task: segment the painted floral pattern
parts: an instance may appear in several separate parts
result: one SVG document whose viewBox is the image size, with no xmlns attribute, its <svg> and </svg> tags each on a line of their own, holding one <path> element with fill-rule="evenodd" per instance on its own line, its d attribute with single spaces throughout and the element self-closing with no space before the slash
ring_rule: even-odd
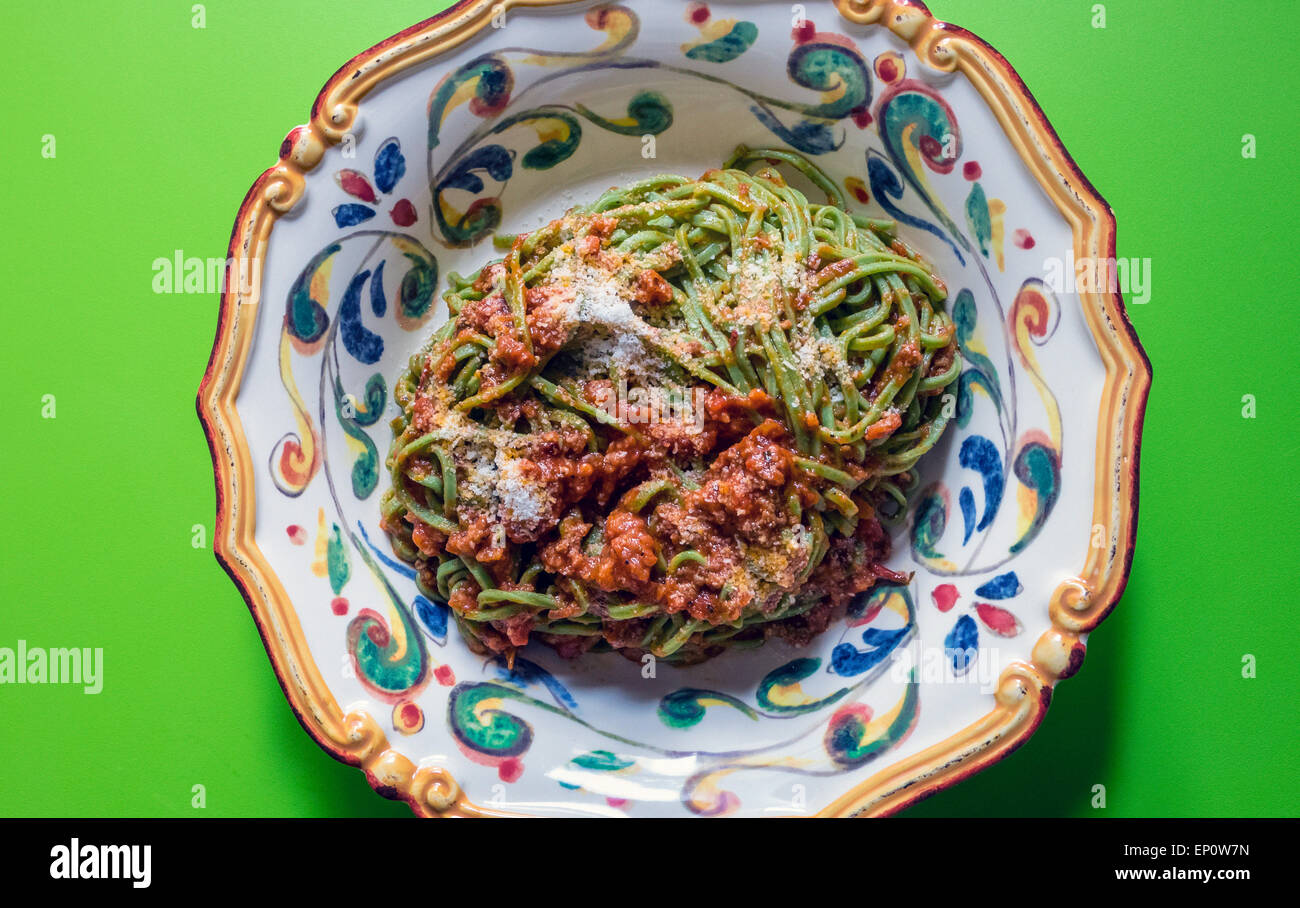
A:
<svg viewBox="0 0 1300 908">
<path fill-rule="evenodd" d="M 379 194 L 391 194 L 406 172 L 406 162 L 397 138 L 389 138 L 380 145 L 374 156 L 373 183 L 362 173 L 346 167 L 335 172 L 335 180 L 340 189 L 359 201 L 340 204 L 332 209 L 333 218 L 339 228 L 351 227 L 369 220 L 376 215 L 375 206 L 380 203 Z M 388 214 L 394 225 L 404 228 L 411 227 L 419 218 L 409 198 L 396 199 Z"/>
</svg>

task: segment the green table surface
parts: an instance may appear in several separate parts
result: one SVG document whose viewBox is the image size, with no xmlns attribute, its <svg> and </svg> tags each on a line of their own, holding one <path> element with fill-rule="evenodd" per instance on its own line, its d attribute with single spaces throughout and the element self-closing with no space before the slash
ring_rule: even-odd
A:
<svg viewBox="0 0 1300 908">
<path fill-rule="evenodd" d="M 0 603 L 0 645 L 103 647 L 105 688 L 94 697 L 66 685 L 0 685 L 0 816 L 405 816 L 407 808 L 374 795 L 360 772 L 329 759 L 302 730 L 288 708 L 243 601 L 209 550 L 215 504 L 211 462 L 193 407 L 216 327 L 216 296 L 152 293 L 152 261 L 161 256 L 223 257 L 238 203 L 332 72 L 354 54 L 444 7 L 444 1 L 211 0 L 198 30 L 191 2 L 6 2 L 0 20 L 9 55 L 4 137 L 0 137 L 4 329 L 0 333 L 0 475 L 0 543 L 6 584 Z M 1097 29 L 1097 4 L 1083 0 L 933 0 L 934 14 L 976 32 L 1012 61 L 1080 166 L 1118 214 L 1118 255 L 1151 260 L 1151 300 L 1129 311 L 1156 373 L 1143 435 L 1140 527 L 1131 581 L 1117 610 L 1093 636 L 1081 673 L 1059 686 L 1044 724 L 1028 744 L 1001 764 L 907 811 L 910 816 L 1296 816 L 1300 801 L 1296 594 L 1300 371 L 1296 370 L 1295 230 L 1299 4 L 1284 0 L 1240 5 L 1156 0 L 1111 0 Z M 193 525 L 206 526 L 209 547 L 192 547 Z M 42 401 L 53 394 L 57 418 L 42 419 Z M 1243 157 L 1244 135 L 1255 135 L 1256 157 Z M 1242 677 L 1245 656 L 1255 657 L 1255 678 Z M 1243 417 L 1243 396 L 1254 397 L 1255 418 Z M 1105 807 L 1094 806 L 1096 785 L 1105 785 Z M 52 134 L 56 157 L 41 154 Z"/>
</svg>

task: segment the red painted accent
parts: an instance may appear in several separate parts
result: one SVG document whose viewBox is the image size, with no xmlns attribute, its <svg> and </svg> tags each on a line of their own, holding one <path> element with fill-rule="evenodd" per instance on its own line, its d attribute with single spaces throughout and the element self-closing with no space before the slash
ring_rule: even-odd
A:
<svg viewBox="0 0 1300 908">
<path fill-rule="evenodd" d="M 958 589 L 952 584 L 941 584 L 932 591 L 932 599 L 940 612 L 949 612 L 959 597 Z"/>
<path fill-rule="evenodd" d="M 884 603 L 883 601 L 867 608 L 862 615 L 852 619 L 848 622 L 848 627 L 858 627 L 870 623 L 874 618 L 878 616 L 883 607 Z"/>
<path fill-rule="evenodd" d="M 370 203 L 376 202 L 377 197 L 368 180 L 361 174 L 354 170 L 345 169 L 339 171 L 337 176 L 340 187 L 347 193 L 363 201 Z"/>
<path fill-rule="evenodd" d="M 873 122 L 873 118 L 868 108 L 864 106 L 855 109 L 849 113 L 858 128 L 866 128 Z"/>
<path fill-rule="evenodd" d="M 870 204 L 870 195 L 866 188 L 862 186 L 853 186 L 853 192 L 856 199 L 863 204 Z"/>
<path fill-rule="evenodd" d="M 978 162 L 970 161 L 963 164 L 963 175 L 967 180 L 972 181 L 979 179 L 982 175 L 982 170 Z"/>
<path fill-rule="evenodd" d="M 366 631 L 368 636 L 375 645 L 381 647 L 386 647 L 389 642 L 389 633 L 387 628 L 379 623 L 375 622 L 370 624 Z"/>
<path fill-rule="evenodd" d="M 606 799 L 608 806 L 618 809 L 626 807 L 629 803 L 627 799 L 608 797 Z"/>
<path fill-rule="evenodd" d="M 1028 250 L 1034 248 L 1036 241 L 1027 229 L 1018 229 L 1013 232 L 1013 244 L 1020 248 Z"/>
<path fill-rule="evenodd" d="M 340 616 L 347 615 L 349 608 L 349 603 L 347 599 L 341 596 L 334 598 L 331 602 L 331 609 L 334 615 Z"/>
<path fill-rule="evenodd" d="M 302 526 L 294 524 L 287 527 L 286 532 L 292 544 L 296 546 L 304 545 L 308 539 L 307 531 Z"/>
<path fill-rule="evenodd" d="M 451 686 L 455 684 L 455 674 L 453 669 L 448 665 L 441 665 L 434 670 L 434 677 L 442 686 Z"/>
<path fill-rule="evenodd" d="M 691 22 L 697 25 L 703 24 L 708 21 L 711 15 L 707 4 L 701 3 L 692 4 L 688 11 L 688 15 Z"/>
<path fill-rule="evenodd" d="M 280 153 L 280 157 L 284 159 L 288 158 L 297 144 L 304 130 L 303 126 L 293 127 L 281 144 Z"/>
<path fill-rule="evenodd" d="M 1006 610 L 987 603 L 976 603 L 976 612 L 981 621 L 996 634 L 1003 637 L 1014 637 L 1020 633 L 1021 627 L 1015 616 Z"/>
<path fill-rule="evenodd" d="M 837 710 L 832 716 L 828 724 L 828 728 L 834 728 L 844 722 L 850 717 L 856 717 L 864 726 L 870 722 L 874 714 L 872 709 L 865 703 L 856 703 L 844 706 Z"/>
<path fill-rule="evenodd" d="M 1027 310 L 1029 316 L 1024 323 L 1033 337 L 1046 338 L 1050 322 L 1049 304 L 1043 294 L 1037 288 L 1025 285 L 1017 295 L 1012 306 L 1012 314 L 1014 318 L 1021 318 L 1021 310 Z"/>
<path fill-rule="evenodd" d="M 880 61 L 877 66 L 877 72 L 880 78 L 887 82 L 893 82 L 898 76 L 898 70 L 896 61 L 887 58 Z"/>
<path fill-rule="evenodd" d="M 802 24 L 792 29 L 792 38 L 796 43 L 801 44 L 811 41 L 816 36 L 816 28 L 812 21 L 804 19 Z"/>
<path fill-rule="evenodd" d="M 401 709 L 401 717 L 403 722 L 409 727 L 417 726 L 422 722 L 423 716 L 419 707 L 413 703 L 407 703 Z"/>
<path fill-rule="evenodd" d="M 302 459 L 303 452 L 299 442 L 292 440 L 286 440 L 281 450 L 280 465 L 281 474 L 287 478 L 295 479 L 303 474 L 295 469 L 294 462 Z M 312 466 L 316 466 L 314 460 Z"/>
<path fill-rule="evenodd" d="M 501 780 L 508 783 L 512 783 L 518 780 L 522 776 L 524 768 L 522 761 L 514 757 L 503 759 L 498 768 L 498 775 Z"/>
<path fill-rule="evenodd" d="M 412 203 L 408 199 L 402 198 L 394 207 L 389 214 L 396 225 L 403 227 L 408 227 L 415 223 L 417 219 L 417 213 Z"/>
<path fill-rule="evenodd" d="M 488 118 L 494 116 L 504 110 L 511 99 L 511 91 L 505 91 L 493 102 L 489 103 L 476 96 L 471 99 L 468 106 L 470 111 L 475 115 L 482 118 Z"/>
<path fill-rule="evenodd" d="M 942 145 L 935 137 L 928 135 L 922 135 L 919 140 L 919 147 L 922 153 L 932 159 L 936 159 L 940 157 L 942 153 Z"/>
</svg>

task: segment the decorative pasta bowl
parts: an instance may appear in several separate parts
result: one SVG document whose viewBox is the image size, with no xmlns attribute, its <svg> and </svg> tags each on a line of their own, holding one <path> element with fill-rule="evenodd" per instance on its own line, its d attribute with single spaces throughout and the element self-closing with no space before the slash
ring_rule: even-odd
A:
<svg viewBox="0 0 1300 908">
<path fill-rule="evenodd" d="M 987 44 L 904 0 L 690 3 L 467 0 L 353 58 L 320 91 L 309 124 L 293 129 L 238 211 L 215 345 L 197 402 L 217 473 L 216 556 L 245 596 L 294 712 L 330 755 L 363 768 L 375 789 L 425 815 L 887 815 L 994 762 L 1027 740 L 1043 717 L 1054 684 L 1079 670 L 1088 634 L 1120 598 L 1133 552 L 1140 429 L 1151 373 L 1115 287 L 1113 214 L 1075 166 L 1014 70 Z M 451 274 L 470 274 L 495 257 L 493 235 L 528 232 L 615 185 L 666 172 L 693 178 L 722 164 L 739 145 L 788 148 L 816 162 L 863 217 L 889 219 L 943 276 L 964 366 L 952 389 L 948 430 L 920 463 L 917 487 L 893 532 L 892 579 L 857 597 L 829 629 L 802 647 L 775 640 L 688 666 L 593 652 L 572 660 L 534 645 L 507 659 L 476 654 L 456 632 L 447 603 L 421 589 L 380 528 L 395 377 L 449 314 L 440 297 Z"/>
</svg>

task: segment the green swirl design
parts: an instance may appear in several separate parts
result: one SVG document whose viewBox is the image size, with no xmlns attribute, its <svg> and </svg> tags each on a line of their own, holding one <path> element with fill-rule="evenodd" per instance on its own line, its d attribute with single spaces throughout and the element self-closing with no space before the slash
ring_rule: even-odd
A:
<svg viewBox="0 0 1300 908">
<path fill-rule="evenodd" d="M 589 770 L 607 772 L 615 772 L 632 767 L 636 761 L 621 757 L 608 750 L 594 750 L 574 758 L 570 761 L 573 765 Z"/>
<path fill-rule="evenodd" d="M 525 720 L 499 709 L 481 707 L 484 701 L 503 698 L 516 700 L 544 708 L 548 706 L 512 688 L 492 683 L 456 685 L 449 698 L 448 715 L 452 732 L 462 744 L 480 753 L 501 758 L 521 755 L 527 751 L 533 739 L 533 728 Z"/>
<path fill-rule="evenodd" d="M 991 217 L 985 192 L 977 181 L 972 187 L 965 204 L 968 225 L 977 242 L 980 253 L 986 256 L 989 254 L 992 235 Z"/>
<path fill-rule="evenodd" d="M 870 98 L 869 76 L 861 58 L 842 47 L 830 44 L 808 44 L 795 49 L 791 55 L 787 68 L 790 79 L 802 87 L 824 92 L 842 88 L 840 97 L 832 102 L 803 108 L 805 115 L 838 120 L 869 102 Z"/>
<path fill-rule="evenodd" d="M 821 667 L 822 661 L 819 657 L 796 659 L 768 673 L 760 682 L 757 689 L 756 697 L 759 707 L 769 713 L 781 716 L 791 716 L 814 712 L 838 701 L 850 692 L 848 688 L 843 688 L 823 698 L 813 700 L 800 704 L 780 704 L 771 699 L 772 688 L 789 686 L 800 682 L 812 676 Z"/>
<path fill-rule="evenodd" d="M 333 243 L 318 252 L 303 269 L 293 283 L 288 297 L 285 322 L 286 328 L 293 337 L 306 344 L 314 344 L 322 339 L 329 326 L 330 321 L 323 305 L 311 296 L 311 282 L 320 267 L 342 248 L 339 243 Z"/>
<path fill-rule="evenodd" d="M 708 704 L 703 701 L 718 701 L 716 705 L 724 705 L 732 707 L 755 721 L 760 717 L 754 710 L 738 698 L 716 691 L 693 688 L 683 688 L 665 695 L 660 701 L 658 708 L 658 716 L 663 723 L 670 727 L 680 729 L 696 725 L 704 718 Z"/>
<path fill-rule="evenodd" d="M 1060 492 L 1060 473 L 1059 456 L 1047 446 L 1035 442 L 1025 446 L 1017 456 L 1013 467 L 1015 474 L 1022 484 L 1036 492 L 1036 506 L 1029 525 L 1022 537 L 1010 547 L 1009 551 L 1014 554 L 1026 548 L 1039 534 L 1055 504 Z"/>
<path fill-rule="evenodd" d="M 660 720 L 667 726 L 679 729 L 691 727 L 702 721 L 709 706 L 724 705 L 737 710 L 755 721 L 762 715 L 775 718 L 787 717 L 811 713 L 837 702 L 850 692 L 848 688 L 842 688 L 825 697 L 798 704 L 781 704 L 772 699 L 773 689 L 799 683 L 813 675 L 822 666 L 821 658 L 800 658 L 787 663 L 771 671 L 760 681 L 755 696 L 760 710 L 755 709 L 736 697 L 716 690 L 689 688 L 678 689 L 662 697 L 657 710 Z"/>
<path fill-rule="evenodd" d="M 400 606 L 394 609 L 401 623 L 407 644 L 405 653 L 399 657 L 396 642 L 386 623 L 374 612 L 367 610 L 360 613 L 348 626 L 347 637 L 348 651 L 355 660 L 359 679 L 380 696 L 390 701 L 408 692 L 425 678 L 426 654 L 421 636 L 408 617 L 406 609 Z"/>
<path fill-rule="evenodd" d="M 328 576 L 331 588 L 335 596 L 339 595 L 351 576 L 351 569 L 348 551 L 339 526 L 334 524 L 327 543 L 326 559 Z"/>
<path fill-rule="evenodd" d="M 623 135 L 638 136 L 649 134 L 657 135 L 668 129 L 673 121 L 673 109 L 668 99 L 659 92 L 644 91 L 635 95 L 629 102 L 627 109 L 627 117 L 634 121 L 630 124 L 617 123 L 601 116 L 580 104 L 575 104 L 575 109 L 594 124 L 608 131 Z"/>
<path fill-rule="evenodd" d="M 438 278 L 438 268 L 436 260 L 431 256 L 426 257 L 407 251 L 402 254 L 412 264 L 404 275 L 399 287 L 398 304 L 401 319 L 415 321 L 423 318 L 432 305 Z"/>
<path fill-rule="evenodd" d="M 386 383 L 381 373 L 376 372 L 367 380 L 363 395 L 364 412 L 359 412 L 352 418 L 356 424 L 362 426 L 371 426 L 379 420 L 387 403 L 387 392 Z"/>
<path fill-rule="evenodd" d="M 930 202 L 921 176 L 913 171 L 903 148 L 904 136 L 909 126 L 918 127 L 911 133 L 911 140 L 921 153 L 922 158 L 933 170 L 946 174 L 961 155 L 961 136 L 951 112 L 942 100 L 921 89 L 910 89 L 895 94 L 884 102 L 880 120 L 880 133 L 892 160 L 915 190 Z M 944 155 L 945 150 L 951 150 L 951 156 Z"/>
<path fill-rule="evenodd" d="M 464 65 L 439 85 L 430 99 L 428 123 L 428 146 L 431 151 L 439 144 L 439 130 L 447 105 L 465 83 L 476 79 L 474 111 L 480 115 L 488 114 L 501 108 L 508 102 L 513 86 L 513 75 L 507 62 L 494 55 L 485 55 Z"/>
<path fill-rule="evenodd" d="M 357 442 L 363 449 L 354 462 L 351 472 L 351 483 L 354 496 L 359 500 L 365 500 L 377 486 L 379 474 L 379 463 L 377 447 L 368 434 L 360 427 L 374 424 L 382 414 L 387 400 L 387 390 L 385 381 L 380 373 L 375 373 L 368 379 L 364 394 L 365 413 L 358 412 L 359 408 L 351 407 L 353 415 L 347 415 L 351 402 L 336 375 L 334 381 L 334 401 L 336 418 L 346 434 Z"/>
<path fill-rule="evenodd" d="M 736 59 L 752 46 L 758 35 L 758 28 L 753 22 L 741 21 L 735 24 L 725 36 L 691 48 L 685 52 L 686 58 L 716 63 L 725 63 Z"/>
<path fill-rule="evenodd" d="M 564 139 L 547 139 L 525 152 L 520 161 L 525 168 L 536 170 L 544 170 L 552 168 L 570 157 L 580 144 L 582 132 L 579 120 L 564 108 L 556 107 L 541 107 L 505 118 L 489 134 L 497 135 L 519 124 L 531 124 L 549 120 L 561 122 L 567 127 L 568 136 Z"/>
<path fill-rule="evenodd" d="M 874 738 L 868 737 L 868 721 L 848 707 L 834 717 L 828 725 L 824 741 L 826 751 L 834 763 L 846 769 L 860 766 L 882 752 L 892 747 L 904 738 L 917 718 L 919 694 L 915 668 L 908 681 L 902 705 L 898 715 L 882 734 Z"/>
</svg>

